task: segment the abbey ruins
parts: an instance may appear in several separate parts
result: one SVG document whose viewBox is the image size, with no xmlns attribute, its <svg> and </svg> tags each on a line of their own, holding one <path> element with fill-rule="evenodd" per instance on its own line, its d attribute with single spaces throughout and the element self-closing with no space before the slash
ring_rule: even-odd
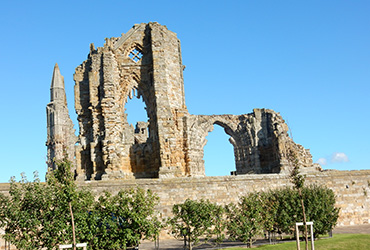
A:
<svg viewBox="0 0 370 250">
<path fill-rule="evenodd" d="M 53 160 L 62 159 L 66 153 L 75 166 L 76 178 L 82 180 L 126 179 L 135 178 L 160 178 L 205 176 L 203 149 L 206 143 L 206 137 L 215 124 L 220 125 L 230 137 L 230 142 L 234 148 L 236 175 L 246 174 L 285 173 L 289 170 L 289 155 L 295 155 L 305 170 L 314 171 L 321 168 L 313 163 L 311 154 L 301 146 L 294 143 L 288 135 L 288 127 L 280 115 L 272 110 L 256 109 L 251 114 L 235 115 L 190 115 L 185 104 L 183 73 L 184 67 L 182 63 L 180 42 L 176 35 L 165 27 L 156 23 L 136 25 L 121 37 L 107 39 L 103 48 L 96 48 L 91 44 L 87 60 L 77 67 L 74 77 L 75 83 L 75 106 L 78 116 L 79 134 L 76 138 L 72 122 L 69 117 L 64 87 L 64 81 L 56 64 L 51 87 L 51 100 L 47 107 L 48 136 L 47 141 L 49 170 L 54 168 Z M 134 127 L 128 123 L 124 105 L 132 98 L 141 98 L 146 106 L 148 120 L 139 122 Z"/>
<path fill-rule="evenodd" d="M 370 170 L 352 171 L 322 171 L 319 165 L 312 162 L 312 157 L 308 150 L 293 142 L 288 135 L 288 127 L 279 113 L 265 109 L 255 109 L 252 113 L 239 115 L 190 115 L 185 104 L 183 74 L 184 67 L 181 58 L 180 42 L 176 35 L 165 27 L 156 23 L 134 25 L 126 34 L 118 38 L 106 39 L 104 47 L 96 48 L 91 44 L 87 60 L 77 67 L 74 77 L 75 83 L 75 107 L 78 117 L 79 134 L 77 137 L 68 112 L 63 78 L 55 65 L 51 87 L 51 99 L 47 107 L 47 138 L 48 166 L 49 170 L 55 169 L 53 160 L 60 160 L 66 156 L 73 162 L 76 179 L 80 186 L 88 186 L 98 193 L 107 190 L 114 192 L 120 189 L 138 186 L 150 189 L 160 196 L 159 212 L 164 216 L 169 215 L 172 205 L 189 199 L 207 199 L 222 204 L 237 202 L 240 196 L 252 192 L 291 185 L 288 176 L 291 165 L 291 156 L 300 162 L 302 172 L 307 173 L 306 184 L 323 184 L 332 189 L 337 196 L 337 206 L 341 208 L 338 225 L 370 224 Z M 232 176 L 205 177 L 203 149 L 207 142 L 206 137 L 215 124 L 223 127 L 234 149 L 235 169 Z M 127 122 L 126 104 L 132 98 L 140 98 L 145 103 L 148 120 L 139 122 L 134 127 Z M 5 193 L 7 189 L 5 185 L 0 191 Z"/>
</svg>

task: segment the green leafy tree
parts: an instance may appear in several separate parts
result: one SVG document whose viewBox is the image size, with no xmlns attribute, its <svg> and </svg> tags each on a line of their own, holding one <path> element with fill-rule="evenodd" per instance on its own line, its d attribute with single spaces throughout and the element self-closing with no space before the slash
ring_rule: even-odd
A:
<svg viewBox="0 0 370 250">
<path fill-rule="evenodd" d="M 90 244 L 95 249 L 125 249 L 128 247 L 138 246 L 142 239 L 154 239 L 158 236 L 161 229 L 160 223 L 155 213 L 155 207 L 158 203 L 159 198 L 149 190 L 139 189 L 121 190 L 117 195 L 113 195 L 107 192 L 100 196 L 93 209 L 89 214 L 89 226 L 91 234 Z"/>
<path fill-rule="evenodd" d="M 303 219 L 304 231 L 305 245 L 305 249 L 308 250 L 308 235 L 307 222 L 305 209 L 304 202 L 304 198 L 302 192 L 302 188 L 303 190 L 305 180 L 305 176 L 301 175 L 299 170 L 300 166 L 298 158 L 295 153 L 291 153 L 290 157 L 289 157 L 293 167 L 290 174 L 291 182 L 293 183 L 294 187 L 298 192 L 299 197 L 301 204 Z"/>
<path fill-rule="evenodd" d="M 221 221 L 221 214 L 222 210 L 216 205 L 212 203 L 207 200 L 194 201 L 194 200 L 187 199 L 184 203 L 180 204 L 175 204 L 172 209 L 173 217 L 168 220 L 167 223 L 170 226 L 172 234 L 177 238 L 183 238 L 184 242 L 184 248 L 192 249 L 194 245 L 198 244 L 202 236 L 207 240 L 215 232 L 218 236 L 218 240 L 222 240 L 221 232 L 222 228 Z M 218 217 L 215 221 L 215 213 Z M 217 230 L 213 232 L 212 228 L 215 230 Z M 215 228 L 216 222 L 217 224 Z"/>
<path fill-rule="evenodd" d="M 36 175 L 33 182 L 27 181 L 26 177 L 22 175 L 22 179 L 19 183 L 12 179 L 8 196 L 0 194 L 0 226 L 5 229 L 4 238 L 19 249 L 31 250 L 44 248 L 49 249 L 56 249 L 59 244 L 67 244 L 79 242 L 88 242 L 88 249 L 124 249 L 128 246 L 138 245 L 142 238 L 152 238 L 158 235 L 160 228 L 159 222 L 154 213 L 154 208 L 158 202 L 158 197 L 149 191 L 138 190 L 120 191 L 116 196 L 106 193 L 96 201 L 91 191 L 77 188 L 68 162 L 61 162 L 56 169 L 48 175 L 47 183 L 41 183 Z"/>
<path fill-rule="evenodd" d="M 314 221 L 314 233 L 316 238 L 320 234 L 325 234 L 334 228 L 338 219 L 339 209 L 335 207 L 335 196 L 332 190 L 324 186 L 311 185 L 303 188 L 302 191 L 303 198 L 306 211 L 307 221 Z M 292 234 L 295 227 L 295 222 L 303 220 L 299 194 L 294 189 L 287 187 L 288 188 L 279 189 L 271 191 L 270 201 L 274 200 L 278 202 L 277 211 L 276 210 L 277 215 L 274 223 L 276 228 L 279 233 Z"/>
<path fill-rule="evenodd" d="M 315 185 L 310 185 L 310 186 L 303 188 L 302 191 L 305 203 L 306 212 L 308 220 L 314 222 L 314 234 L 315 238 L 323 234 L 327 233 L 334 228 L 337 222 L 339 214 L 340 209 L 335 207 L 335 196 L 333 191 L 327 187 Z"/>
<path fill-rule="evenodd" d="M 291 188 L 285 188 L 283 189 L 279 189 L 272 191 L 272 196 L 273 194 L 274 199 L 278 201 L 277 214 L 279 216 L 275 217 L 277 230 L 278 233 L 292 234 L 295 228 L 295 223 L 302 220 L 302 215 L 300 207 L 300 203 L 297 192 Z"/>
<path fill-rule="evenodd" d="M 218 247 L 222 242 L 223 242 L 226 237 L 225 232 L 227 225 L 225 215 L 225 209 L 222 205 L 213 204 L 210 206 L 212 223 L 212 227 L 209 231 L 209 235 L 211 236 L 215 236 L 215 242 Z"/>
<path fill-rule="evenodd" d="M 13 178 L 10 184 L 9 197 L 1 196 L 0 219 L 1 226 L 5 229 L 5 233 L 4 238 L 20 249 L 37 249 L 46 248 L 51 249 L 57 247 L 58 244 L 76 243 L 75 230 L 79 236 L 79 240 L 83 240 L 87 232 L 82 230 L 87 228 L 86 222 L 83 218 L 83 216 L 93 203 L 94 199 L 90 192 L 83 190 L 77 190 L 73 181 L 73 177 L 70 168 L 70 163 L 66 162 L 57 163 L 58 168 L 48 175 L 47 183 L 41 183 L 36 174 L 33 182 L 28 181 L 23 174 L 21 181 L 17 183 Z M 79 227 L 76 231 L 73 225 L 75 221 Z"/>
<path fill-rule="evenodd" d="M 65 213 L 65 204 L 68 204 L 68 209 L 70 217 L 70 223 L 66 222 L 66 225 L 71 224 L 72 234 L 73 249 L 76 250 L 76 235 L 75 222 L 72 205 L 72 202 L 77 200 L 78 192 L 75 190 L 77 189 L 74 180 L 73 174 L 71 170 L 71 163 L 66 160 L 62 161 L 56 163 L 57 169 L 50 173 L 49 173 L 47 177 L 49 186 L 59 191 L 55 193 L 60 202 L 59 206 Z"/>
<path fill-rule="evenodd" d="M 263 230 L 267 232 L 269 241 L 271 243 L 272 236 L 273 234 L 274 236 L 277 231 L 277 219 L 279 216 L 278 209 L 279 205 L 279 201 L 272 191 L 267 191 L 269 192 L 261 192 L 260 195 L 262 207 L 262 222 Z"/>
<path fill-rule="evenodd" d="M 48 205 L 51 194 L 50 189 L 46 188 L 40 182 L 36 174 L 34 183 L 28 182 L 25 176 L 22 173 L 22 179 L 18 184 L 13 178 L 11 181 L 9 193 L 9 197 L 1 195 L 1 227 L 5 229 L 4 239 L 10 242 L 18 248 L 21 249 L 39 249 L 45 245 L 45 234 L 42 225 L 44 216 L 49 214 L 50 209 Z"/>
<path fill-rule="evenodd" d="M 230 204 L 226 206 L 226 211 L 228 222 L 227 227 L 227 231 L 229 236 L 231 240 L 239 240 L 250 245 L 248 247 L 252 247 L 253 242 L 257 239 L 255 238 L 262 233 L 263 225 L 263 208 L 261 199 L 259 193 L 253 193 L 246 196 L 242 197 L 238 204 Z"/>
</svg>

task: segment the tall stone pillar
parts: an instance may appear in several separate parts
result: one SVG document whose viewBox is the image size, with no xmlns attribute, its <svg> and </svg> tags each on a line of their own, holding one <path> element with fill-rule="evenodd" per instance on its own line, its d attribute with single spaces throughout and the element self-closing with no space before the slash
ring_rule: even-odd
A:
<svg viewBox="0 0 370 250">
<path fill-rule="evenodd" d="M 68 110 L 63 77 L 60 72 L 58 65 L 57 63 L 54 68 L 50 91 L 50 103 L 46 106 L 47 120 L 47 139 L 46 143 L 47 149 L 47 159 L 48 171 L 55 169 L 55 161 L 58 161 L 66 159 L 70 161 L 75 169 L 75 147 L 76 139 L 75 132 L 72 121 L 71 121 Z"/>
</svg>

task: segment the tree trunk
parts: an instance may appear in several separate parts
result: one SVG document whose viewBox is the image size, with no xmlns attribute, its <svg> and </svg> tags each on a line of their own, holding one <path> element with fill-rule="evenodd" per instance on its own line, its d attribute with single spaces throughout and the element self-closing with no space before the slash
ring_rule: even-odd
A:
<svg viewBox="0 0 370 250">
<path fill-rule="evenodd" d="M 73 249 L 76 250 L 76 244 L 75 231 L 74 218 L 72 208 L 71 202 L 69 202 L 69 208 L 71 216 L 72 225 L 72 229 L 73 243 Z"/>
<path fill-rule="evenodd" d="M 301 189 L 299 189 L 299 193 L 302 207 L 303 215 L 304 232 L 305 242 L 305 250 L 308 250 L 308 234 L 307 223 L 306 219 L 305 208 L 303 199 Z"/>
</svg>

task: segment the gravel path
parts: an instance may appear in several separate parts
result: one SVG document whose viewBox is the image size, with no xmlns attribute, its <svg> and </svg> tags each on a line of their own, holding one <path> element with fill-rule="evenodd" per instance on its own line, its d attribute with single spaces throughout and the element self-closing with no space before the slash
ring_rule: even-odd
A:
<svg viewBox="0 0 370 250">
<path fill-rule="evenodd" d="M 338 227 L 333 230 L 333 234 L 370 234 L 370 224 L 364 224 L 364 225 L 346 226 L 342 227 Z"/>
</svg>

